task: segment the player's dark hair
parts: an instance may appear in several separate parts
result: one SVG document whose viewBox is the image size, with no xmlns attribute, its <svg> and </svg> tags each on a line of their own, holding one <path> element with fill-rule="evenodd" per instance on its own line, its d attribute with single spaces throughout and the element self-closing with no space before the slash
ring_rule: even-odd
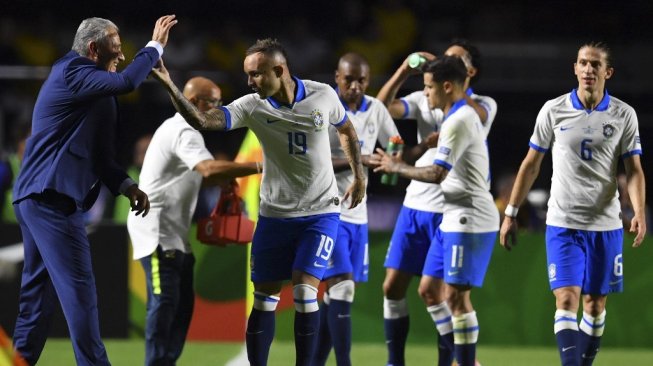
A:
<svg viewBox="0 0 653 366">
<path fill-rule="evenodd" d="M 261 52 L 267 56 L 273 57 L 277 55 L 281 55 L 287 61 L 287 55 L 286 51 L 280 42 L 277 39 L 268 38 L 257 40 L 256 43 L 249 47 L 246 51 L 246 56 Z"/>
<path fill-rule="evenodd" d="M 591 41 L 582 45 L 579 49 L 579 51 L 584 48 L 593 48 L 601 50 L 605 55 L 606 63 L 606 67 L 612 67 L 612 59 L 611 50 L 607 44 L 608 43 L 606 43 L 602 41 Z"/>
<path fill-rule="evenodd" d="M 469 55 L 472 66 L 476 69 L 476 73 L 472 79 L 471 77 L 470 84 L 475 84 L 479 79 L 482 72 L 482 60 L 481 55 L 477 47 L 471 44 L 467 39 L 459 38 L 455 38 L 447 47 L 447 49 L 453 46 L 458 46 L 463 48 Z"/>
<path fill-rule="evenodd" d="M 457 84 L 464 85 L 467 75 L 467 69 L 462 59 L 456 56 L 444 56 L 426 64 L 423 70 L 426 73 L 433 73 L 433 78 L 436 82 L 441 83 L 447 81 Z"/>
</svg>

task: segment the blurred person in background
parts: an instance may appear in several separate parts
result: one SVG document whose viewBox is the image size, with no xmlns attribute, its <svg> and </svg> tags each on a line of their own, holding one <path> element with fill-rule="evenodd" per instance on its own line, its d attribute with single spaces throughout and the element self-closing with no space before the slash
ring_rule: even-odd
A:
<svg viewBox="0 0 653 366">
<path fill-rule="evenodd" d="M 130 177 L 134 177 L 136 183 L 139 183 L 139 177 L 143 164 L 145 155 L 152 138 L 152 134 L 144 134 L 137 139 L 132 150 L 132 159 L 131 164 L 127 167 L 127 172 Z M 124 197 L 116 197 L 113 208 L 113 220 L 117 223 L 126 223 L 130 210 L 130 201 Z"/>
<path fill-rule="evenodd" d="M 0 221 L 11 223 L 16 223 L 17 221 L 13 206 L 13 186 L 19 174 L 20 166 L 24 155 L 26 142 L 31 133 L 31 125 L 28 123 L 18 123 L 14 126 L 13 133 L 13 140 L 15 144 L 15 150 L 7 154 L 5 161 L 0 163 L 0 182 L 1 186 L 0 191 L 2 203 L 0 215 Z"/>
</svg>

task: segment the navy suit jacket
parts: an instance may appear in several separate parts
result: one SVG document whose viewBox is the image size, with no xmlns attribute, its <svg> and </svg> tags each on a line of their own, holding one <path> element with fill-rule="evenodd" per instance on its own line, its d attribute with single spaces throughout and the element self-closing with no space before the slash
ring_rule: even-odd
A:
<svg viewBox="0 0 653 366">
<path fill-rule="evenodd" d="M 55 62 L 39 93 L 34 109 L 32 121 L 32 134 L 27 141 L 21 170 L 14 187 L 14 203 L 18 202 L 32 194 L 40 194 L 48 188 L 73 198 L 79 207 L 86 211 L 93 205 L 99 192 L 100 182 L 104 183 L 114 195 L 118 195 L 120 186 L 129 176 L 115 161 L 115 133 L 117 128 L 118 110 L 115 96 L 132 91 L 145 79 L 159 58 L 157 50 L 152 47 L 145 47 L 139 51 L 130 65 L 119 73 L 99 69 L 93 61 L 72 51 Z"/>
</svg>

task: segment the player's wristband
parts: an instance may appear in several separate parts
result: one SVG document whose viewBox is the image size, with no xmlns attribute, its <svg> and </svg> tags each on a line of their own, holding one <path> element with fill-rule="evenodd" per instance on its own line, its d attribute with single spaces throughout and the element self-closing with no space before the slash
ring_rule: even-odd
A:
<svg viewBox="0 0 653 366">
<path fill-rule="evenodd" d="M 505 210 L 504 214 L 508 217 L 514 218 L 517 216 L 519 209 L 519 208 L 514 206 L 510 204 L 509 203 Z"/>
</svg>

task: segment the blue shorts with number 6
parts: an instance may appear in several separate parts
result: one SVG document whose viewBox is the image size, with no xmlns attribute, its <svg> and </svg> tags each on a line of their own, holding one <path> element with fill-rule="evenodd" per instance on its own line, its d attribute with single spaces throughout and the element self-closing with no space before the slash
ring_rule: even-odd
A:
<svg viewBox="0 0 653 366">
<path fill-rule="evenodd" d="M 603 295 L 610 293 L 623 291 L 623 264 L 622 260 L 623 244 L 623 229 L 607 231 L 589 231 L 565 228 L 547 225 L 546 234 L 547 268 L 551 291 L 563 287 L 576 286 L 581 287 L 582 294 Z"/>
<path fill-rule="evenodd" d="M 251 269 L 252 282 L 256 283 L 281 281 L 291 279 L 293 270 L 298 270 L 309 274 L 321 280 L 323 276 L 334 248 L 334 241 L 338 232 L 339 216 L 338 212 L 295 218 L 272 218 L 260 216 L 257 225 L 252 242 Z"/>
</svg>

